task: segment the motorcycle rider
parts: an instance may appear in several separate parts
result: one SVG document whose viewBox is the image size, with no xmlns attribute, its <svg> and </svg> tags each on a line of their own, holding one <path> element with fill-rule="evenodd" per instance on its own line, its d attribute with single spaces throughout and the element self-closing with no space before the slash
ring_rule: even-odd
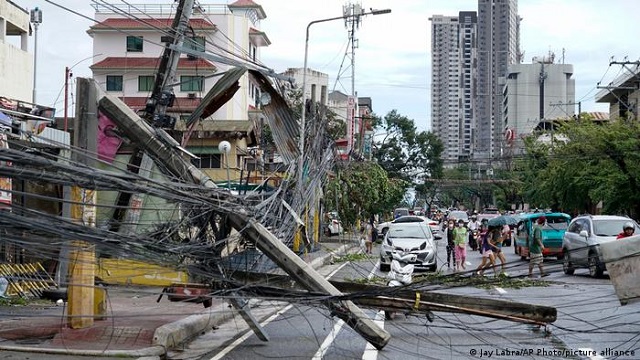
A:
<svg viewBox="0 0 640 360">
<path fill-rule="evenodd" d="M 629 221 L 628 221 L 623 224 L 623 232 L 619 233 L 616 238 L 616 239 L 620 239 L 628 237 L 633 236 L 635 229 L 633 222 Z"/>
<path fill-rule="evenodd" d="M 481 223 L 477 218 L 477 214 L 473 214 L 469 223 L 468 222 L 469 238 L 469 244 L 472 250 L 476 251 L 479 245 L 477 240 L 476 237 L 480 229 Z"/>
</svg>

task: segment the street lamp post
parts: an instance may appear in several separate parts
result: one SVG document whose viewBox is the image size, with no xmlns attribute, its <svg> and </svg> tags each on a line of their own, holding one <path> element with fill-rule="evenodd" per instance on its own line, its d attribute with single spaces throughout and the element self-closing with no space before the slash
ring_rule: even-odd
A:
<svg viewBox="0 0 640 360">
<path fill-rule="evenodd" d="M 305 46 L 302 83 L 302 109 L 300 125 L 299 152 L 300 152 L 299 169 L 299 184 L 301 190 L 302 188 L 304 157 L 304 141 L 306 113 L 306 88 L 307 66 L 308 58 L 309 36 L 309 32 L 311 25 L 318 23 L 331 21 L 335 20 L 339 20 L 368 15 L 378 15 L 391 13 L 391 9 L 375 10 L 372 9 L 370 12 L 363 12 L 359 14 L 350 14 L 337 17 L 323 19 L 311 21 L 306 28 Z"/>
<path fill-rule="evenodd" d="M 227 141 L 221 141 L 218 146 L 218 148 L 223 154 L 224 152 L 226 169 L 227 181 L 227 187 L 229 191 L 230 194 L 231 192 L 230 176 L 229 167 L 229 161 L 228 159 L 231 148 L 231 144 Z"/>
<path fill-rule="evenodd" d="M 34 68 L 33 82 L 32 99 L 32 103 L 36 104 L 36 83 L 37 75 L 36 77 L 37 63 L 37 59 L 38 37 L 38 27 L 41 22 L 42 24 L 42 11 L 37 7 L 30 11 L 30 22 L 33 23 L 35 32 L 34 49 L 34 65 L 33 70 Z"/>
</svg>

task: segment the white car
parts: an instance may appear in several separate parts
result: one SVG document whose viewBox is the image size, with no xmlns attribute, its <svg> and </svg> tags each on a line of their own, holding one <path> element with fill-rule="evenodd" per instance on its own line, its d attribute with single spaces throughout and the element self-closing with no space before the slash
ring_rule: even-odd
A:
<svg viewBox="0 0 640 360">
<path fill-rule="evenodd" d="M 331 236 L 343 234 L 344 230 L 340 220 L 338 218 L 337 213 L 333 212 L 329 213 L 328 214 L 328 219 L 326 224 L 324 224 L 324 231 L 325 235 L 330 237 Z"/>
<path fill-rule="evenodd" d="M 392 221 L 385 222 L 378 224 L 376 228 L 378 233 L 378 238 L 383 238 L 389 228 L 389 226 L 398 220 L 401 222 L 413 221 L 413 219 L 418 218 L 427 223 L 430 228 L 432 233 L 436 239 L 442 239 L 442 232 L 439 223 L 435 220 L 427 218 L 427 217 L 411 215 L 402 216 Z"/>
<path fill-rule="evenodd" d="M 413 217 L 412 221 L 406 217 L 401 217 L 389 225 L 380 248 L 380 271 L 389 271 L 391 267 L 391 263 L 394 257 L 409 258 L 408 264 L 413 264 L 416 269 L 421 269 L 433 271 L 437 271 L 437 248 L 435 243 L 435 239 L 426 221 L 420 221 L 418 217 Z M 406 221 L 412 222 L 397 222 L 403 218 Z"/>
</svg>

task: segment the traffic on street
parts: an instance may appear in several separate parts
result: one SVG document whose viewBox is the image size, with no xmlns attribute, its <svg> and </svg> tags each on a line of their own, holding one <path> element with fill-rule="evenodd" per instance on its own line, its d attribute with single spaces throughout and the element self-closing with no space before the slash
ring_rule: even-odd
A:
<svg viewBox="0 0 640 360">
<path fill-rule="evenodd" d="M 228 322 L 200 336 L 178 352 L 169 354 L 175 359 L 221 359 L 280 358 L 321 359 L 405 359 L 409 358 L 422 359 L 493 358 L 506 359 L 533 358 L 565 359 L 632 359 L 638 357 L 635 343 L 640 323 L 635 306 L 620 306 L 609 276 L 591 278 L 588 269 L 577 269 L 573 275 L 564 274 L 562 260 L 552 257 L 545 258 L 544 265 L 548 276 L 528 278 L 528 262 L 515 253 L 513 247 L 504 247 L 506 276 L 500 274 L 500 264 L 495 272 L 489 268 L 476 286 L 458 286 L 453 279 L 478 279 L 473 274 L 476 267 L 481 263 L 482 255 L 469 249 L 466 264 L 467 271 L 455 272 L 446 262 L 446 239 L 436 240 L 439 266 L 435 273 L 428 271 L 414 272 L 414 281 L 423 281 L 423 288 L 432 288 L 439 293 L 468 296 L 479 299 L 502 300 L 557 308 L 557 320 L 547 325 L 526 324 L 514 321 L 493 319 L 486 316 L 434 310 L 432 322 L 424 313 L 413 313 L 410 307 L 404 313 L 396 312 L 390 320 L 383 311 L 369 308 L 365 310 L 368 316 L 391 334 L 391 341 L 382 351 L 377 350 L 323 307 L 263 300 L 255 303 L 253 309 L 272 338 L 269 342 L 260 341 L 241 320 Z M 329 279 L 366 283 L 386 284 L 388 272 L 380 270 L 379 256 L 375 253 L 382 245 L 376 244 L 373 255 L 364 255 L 357 261 L 340 262 L 322 268 L 321 273 Z"/>
</svg>

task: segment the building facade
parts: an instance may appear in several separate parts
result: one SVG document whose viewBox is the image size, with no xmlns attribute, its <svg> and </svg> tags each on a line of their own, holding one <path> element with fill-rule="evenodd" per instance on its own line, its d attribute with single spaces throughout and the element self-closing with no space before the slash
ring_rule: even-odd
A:
<svg viewBox="0 0 640 360">
<path fill-rule="evenodd" d="M 118 97 L 135 111 L 144 110 L 148 98 L 152 92 L 161 57 L 177 10 L 175 3 L 138 6 L 111 1 L 94 4 L 96 22 L 87 32 L 93 39 L 94 62 L 91 68 L 95 82 L 107 93 Z M 183 131 L 182 142 L 185 147 L 199 158 L 193 162 L 215 181 L 226 181 L 225 164 L 231 168 L 231 181 L 237 181 L 247 155 L 248 134 L 252 129 L 260 96 L 259 89 L 246 74 L 239 81 L 240 88 L 230 100 L 209 117 L 201 121 L 190 131 L 184 126 L 184 121 L 225 71 L 234 66 L 212 61 L 209 57 L 182 54 L 179 60 L 174 79 L 170 79 L 175 97 L 173 107 L 167 108 L 167 114 L 177 118 L 176 131 Z M 240 0 L 228 5 L 199 5 L 194 8 L 188 24 L 189 31 L 185 38 L 184 47 L 203 53 L 216 55 L 241 63 L 260 62 L 260 48 L 269 45 L 270 41 L 265 33 L 260 30 L 260 22 L 267 17 L 264 9 L 251 0 Z M 232 144 L 230 154 L 222 155 L 218 149 L 218 144 L 225 139 Z"/>
<path fill-rule="evenodd" d="M 500 155 L 500 144 L 503 130 L 500 123 L 502 108 L 502 87 L 498 78 L 506 76 L 508 65 L 520 63 L 521 59 L 519 48 L 519 27 L 520 19 L 517 13 L 517 0 L 478 0 L 478 73 L 477 77 L 478 85 L 476 117 L 476 131 L 474 143 L 473 159 L 478 162 L 487 164 Z"/>
<path fill-rule="evenodd" d="M 0 96 L 28 102 L 33 102 L 32 96 L 33 88 L 34 61 L 33 54 L 28 52 L 28 43 L 30 31 L 30 15 L 28 11 L 18 6 L 13 2 L 5 0 L 0 0 Z"/>
<path fill-rule="evenodd" d="M 573 65 L 567 64 L 554 64 L 552 56 L 546 57 L 534 58 L 532 64 L 515 64 L 508 67 L 507 77 L 503 78 L 502 136 L 500 150 L 502 154 L 509 152 L 513 154 L 521 154 L 524 148 L 523 137 L 531 134 L 536 128 L 540 128 L 541 122 L 552 119 L 572 117 L 575 112 L 575 81 L 572 77 L 573 73 Z"/>
<path fill-rule="evenodd" d="M 475 12 L 463 11 L 457 16 L 449 16 L 435 15 L 429 19 L 431 23 L 431 43 L 432 57 L 431 108 L 432 130 L 440 138 L 444 145 L 443 159 L 446 166 L 452 166 L 469 158 L 472 152 L 473 136 L 475 129 L 476 72 L 477 50 L 477 16 Z"/>
<path fill-rule="evenodd" d="M 306 98 L 323 105 L 328 105 L 328 95 L 327 91 L 328 87 L 328 74 L 317 71 L 311 69 L 307 69 L 306 84 Z M 303 81 L 303 68 L 290 68 L 280 75 L 288 76 L 293 79 L 296 85 L 296 87 L 301 89 Z"/>
</svg>

